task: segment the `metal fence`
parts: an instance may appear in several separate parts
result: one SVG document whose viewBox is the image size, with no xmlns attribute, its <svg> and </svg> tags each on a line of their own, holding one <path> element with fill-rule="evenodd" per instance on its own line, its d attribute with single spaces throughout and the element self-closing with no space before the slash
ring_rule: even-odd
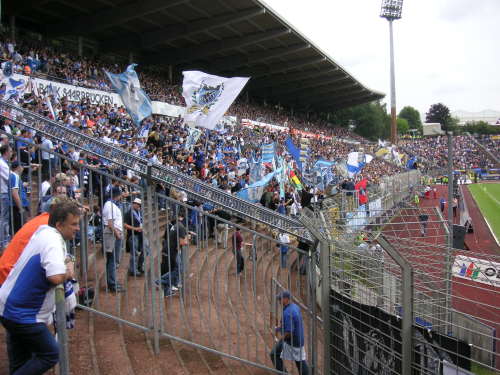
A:
<svg viewBox="0 0 500 375">
<path fill-rule="evenodd" d="M 447 247 L 447 224 L 435 208 L 422 209 L 410 206 L 401 206 L 388 212 L 383 210 L 373 219 L 365 212 L 362 216 L 357 212 L 342 212 L 333 207 L 322 213 L 323 226 L 331 239 L 328 266 L 321 274 L 329 274 L 330 294 L 323 293 L 322 307 L 329 306 L 329 323 L 324 325 L 330 334 L 326 339 L 331 359 L 325 370 L 332 374 L 406 374 L 415 373 L 430 374 L 479 372 L 495 374 L 499 365 L 497 330 L 500 326 L 500 295 L 495 275 L 500 263 L 500 256 L 492 254 L 480 254 Z"/>
<path fill-rule="evenodd" d="M 204 199 L 196 200 L 171 185 L 155 184 L 152 174 L 138 175 L 111 160 L 91 165 L 85 157 L 78 161 L 42 147 L 29 144 L 25 151 L 38 156 L 26 159 L 24 181 L 27 188 L 27 197 L 31 203 L 22 219 L 22 224 L 46 208 L 55 195 L 69 195 L 80 202 L 83 209 L 80 232 L 67 249 L 77 258 L 79 309 L 78 315 L 89 314 L 95 341 L 99 343 L 120 334 L 133 341 L 141 331 L 147 340 L 135 345 L 151 346 L 161 362 L 161 353 L 174 351 L 178 357 L 193 356 L 199 359 L 195 366 L 205 366 L 201 372 L 225 368 L 230 374 L 259 369 L 280 373 L 275 366 L 279 353 L 272 358 L 269 354 L 278 341 L 281 314 L 272 285 L 274 280 L 291 293 L 292 299 L 300 307 L 304 321 L 305 351 L 310 374 L 321 374 L 323 358 L 316 307 L 316 250 L 313 244 L 296 238 L 280 228 L 264 225 L 258 220 L 245 220 L 220 206 Z M 65 336 L 64 291 L 59 288 L 57 298 L 61 361 L 60 370 L 62 374 L 70 374 L 75 339 L 70 331 L 70 340 Z M 111 218 L 121 235 L 117 236 L 109 228 L 109 205 L 116 205 L 117 209 Z M 186 244 L 182 242 L 184 228 L 189 239 Z M 11 222 L 8 228 L 11 235 L 16 231 Z M 104 345 L 96 360 L 108 350 Z M 11 144 L 24 141 L 14 136 Z"/>
</svg>

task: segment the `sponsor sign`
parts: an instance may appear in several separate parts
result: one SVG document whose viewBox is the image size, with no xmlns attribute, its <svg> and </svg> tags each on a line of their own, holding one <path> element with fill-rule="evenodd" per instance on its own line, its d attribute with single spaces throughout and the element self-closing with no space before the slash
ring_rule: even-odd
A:
<svg viewBox="0 0 500 375">
<path fill-rule="evenodd" d="M 369 209 L 370 217 L 373 217 L 381 215 L 382 205 L 381 197 L 377 199 L 369 202 Z"/>
<path fill-rule="evenodd" d="M 163 102 L 156 101 L 152 101 L 152 108 L 153 114 L 158 114 L 173 117 L 183 116 L 185 112 L 185 107 L 178 106 Z"/>
<path fill-rule="evenodd" d="M 60 98 L 66 96 L 69 101 L 79 101 L 83 99 L 89 99 L 91 103 L 95 105 L 106 104 L 116 104 L 119 106 L 123 105 L 118 94 L 94 89 L 85 88 L 58 82 L 51 81 L 39 78 L 32 77 L 31 80 L 34 87 L 34 92 L 39 94 L 45 94 L 50 85 L 52 88 L 51 94 L 52 93 Z M 23 75 L 15 74 L 17 80 L 21 78 L 26 79 L 30 78 Z"/>
<path fill-rule="evenodd" d="M 265 123 L 252 120 L 248 119 L 242 119 L 241 121 L 241 125 L 251 127 L 256 126 L 266 128 L 270 130 L 284 132 L 288 132 L 289 128 L 288 127 L 270 124 Z"/>
<path fill-rule="evenodd" d="M 456 255 L 452 269 L 452 275 L 461 278 L 494 286 L 500 287 L 500 263 L 491 262 L 489 261 L 460 255 Z"/>
<path fill-rule="evenodd" d="M 79 101 L 83 99 L 89 99 L 91 103 L 95 105 L 108 104 L 120 106 L 124 106 L 121 100 L 117 93 L 94 89 L 86 88 L 39 78 L 31 77 L 31 80 L 34 87 L 34 93 L 37 95 L 44 95 L 49 87 L 52 85 L 51 94 L 56 95 L 60 98 L 65 96 L 70 101 Z M 152 104 L 153 114 L 158 114 L 173 117 L 182 116 L 185 111 L 185 107 L 178 106 L 163 102 L 153 101 Z M 29 77 L 18 74 L 13 74 L 13 77 L 17 80 L 23 78 L 28 81 Z"/>
</svg>

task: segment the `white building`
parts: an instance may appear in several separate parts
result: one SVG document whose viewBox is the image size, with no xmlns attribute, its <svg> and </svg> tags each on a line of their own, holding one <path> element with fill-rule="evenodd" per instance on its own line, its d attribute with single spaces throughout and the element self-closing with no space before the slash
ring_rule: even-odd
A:
<svg viewBox="0 0 500 375">
<path fill-rule="evenodd" d="M 480 121 L 484 121 L 492 125 L 500 125 L 500 111 L 490 110 L 485 110 L 478 112 L 470 112 L 458 110 L 451 113 L 452 117 L 459 118 L 459 125 L 464 125 L 469 122 Z"/>
</svg>

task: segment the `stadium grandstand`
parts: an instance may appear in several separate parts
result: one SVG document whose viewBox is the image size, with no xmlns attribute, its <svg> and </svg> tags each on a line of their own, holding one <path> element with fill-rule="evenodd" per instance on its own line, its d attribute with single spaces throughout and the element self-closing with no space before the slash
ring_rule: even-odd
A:
<svg viewBox="0 0 500 375">
<path fill-rule="evenodd" d="M 384 94 L 367 88 L 261 0 L 109 0 L 16 2 L 2 1 L 0 117 L 0 317 L 0 373 L 43 373 L 56 364 L 59 374 L 250 374 L 285 373 L 310 374 L 493 374 L 500 369 L 499 237 L 496 184 L 477 184 L 500 178 L 498 136 L 454 136 L 454 182 L 446 174 L 447 146 L 444 136 L 402 140 L 398 145 L 369 141 L 348 128 L 328 121 L 335 111 L 383 99 Z M 245 87 L 212 129 L 190 127 L 185 119 L 191 105 L 182 72 L 195 70 L 226 77 L 251 77 Z M 149 114 L 140 122 L 112 78 L 133 72 L 135 63 L 140 87 L 126 83 L 134 95 L 147 94 Z M 67 269 L 62 282 L 53 282 L 45 262 L 61 267 L 64 257 L 50 251 L 65 252 Z M 34 328 L 49 324 L 50 332 L 30 331 L 31 341 L 22 337 L 18 326 Z M 73 216 L 81 218 L 71 231 L 66 225 Z M 453 196 L 448 197 L 447 182 L 453 187 Z M 41 241 L 42 236 L 62 241 Z M 43 309 L 55 305 L 54 314 Z"/>
</svg>

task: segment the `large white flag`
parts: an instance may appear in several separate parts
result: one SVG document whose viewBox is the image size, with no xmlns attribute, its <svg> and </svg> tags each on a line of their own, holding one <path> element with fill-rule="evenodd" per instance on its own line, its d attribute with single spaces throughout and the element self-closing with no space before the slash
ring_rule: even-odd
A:
<svg viewBox="0 0 500 375">
<path fill-rule="evenodd" d="M 200 71 L 183 71 L 183 94 L 186 104 L 186 111 L 184 116 L 184 120 L 188 125 L 202 127 L 213 130 L 222 117 L 241 91 L 250 78 L 243 77 L 226 78 L 208 74 Z"/>
</svg>

